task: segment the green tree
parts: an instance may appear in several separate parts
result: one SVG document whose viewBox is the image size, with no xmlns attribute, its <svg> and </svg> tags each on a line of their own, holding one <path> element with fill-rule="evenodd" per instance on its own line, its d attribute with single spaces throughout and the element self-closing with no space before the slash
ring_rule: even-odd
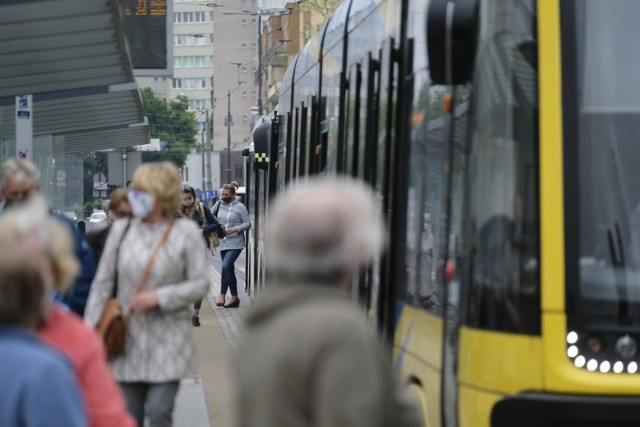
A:
<svg viewBox="0 0 640 427">
<path fill-rule="evenodd" d="M 331 15 L 342 1 L 343 0 L 306 0 L 303 2 L 299 3 L 300 10 L 305 11 L 311 12 L 313 16 L 322 16 L 322 21 L 313 28 L 314 33 L 318 32 L 326 22 L 327 22 Z"/>
<path fill-rule="evenodd" d="M 183 95 L 169 102 L 156 97 L 151 88 L 145 88 L 141 90 L 144 109 L 149 122 L 150 137 L 159 139 L 166 145 L 161 152 L 143 152 L 143 162 L 158 161 L 171 161 L 178 167 L 182 167 L 191 148 L 196 144 L 197 124 L 195 113 L 187 111 L 189 99 Z"/>
</svg>

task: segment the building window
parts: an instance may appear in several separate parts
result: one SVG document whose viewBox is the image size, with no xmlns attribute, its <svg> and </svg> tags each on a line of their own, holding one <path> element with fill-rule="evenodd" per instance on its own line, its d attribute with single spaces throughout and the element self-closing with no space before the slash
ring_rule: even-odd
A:
<svg viewBox="0 0 640 427">
<path fill-rule="evenodd" d="M 235 178 L 238 179 L 242 179 L 243 177 L 243 165 L 239 164 L 236 164 L 235 167 Z"/>
<path fill-rule="evenodd" d="M 183 12 L 183 22 L 186 23 L 193 23 L 194 21 L 192 12 Z"/>
<path fill-rule="evenodd" d="M 190 68 L 211 67 L 213 62 L 213 56 L 179 56 L 174 58 L 174 68 Z"/>
<path fill-rule="evenodd" d="M 247 48 L 247 43 L 242 43 L 241 46 L 244 50 L 245 49 Z"/>
<path fill-rule="evenodd" d="M 173 80 L 172 78 L 172 88 L 174 89 L 178 89 L 182 88 L 182 81 L 183 80 L 174 78 Z"/>
<path fill-rule="evenodd" d="M 207 108 L 207 100 L 205 99 L 195 99 L 190 101 L 190 106 L 193 106 L 193 109 L 196 110 L 201 111 L 205 111 Z"/>
<path fill-rule="evenodd" d="M 194 14 L 195 22 L 200 22 L 198 23 L 206 22 L 205 19 L 205 12 L 195 12 Z"/>
</svg>

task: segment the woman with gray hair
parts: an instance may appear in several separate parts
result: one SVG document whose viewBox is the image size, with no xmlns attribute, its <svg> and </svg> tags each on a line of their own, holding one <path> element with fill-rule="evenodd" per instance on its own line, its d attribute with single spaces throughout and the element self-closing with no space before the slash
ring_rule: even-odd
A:
<svg viewBox="0 0 640 427">
<path fill-rule="evenodd" d="M 91 427 L 108 427 L 112 426 L 133 427 L 136 423 L 127 412 L 123 396 L 111 373 L 102 342 L 94 330 L 86 326 L 81 318 L 50 298 L 45 298 L 37 332 L 42 341 L 59 351 L 70 360 L 75 376 L 79 383 Z M 39 195 L 32 195 L 25 203 L 9 210 L 0 217 L 0 248 L 24 251 L 27 258 L 38 261 L 42 265 L 46 279 L 46 291 L 49 295 L 53 292 L 65 293 L 79 272 L 79 265 L 74 253 L 73 238 L 66 228 L 55 218 L 49 214 L 45 201 Z"/>
<path fill-rule="evenodd" d="M 0 251 L 4 254 L 0 258 L 0 361 L 0 383 L 3 389 L 0 393 L 0 425 L 4 427 L 87 427 L 84 403 L 69 363 L 64 357 L 39 341 L 33 331 L 42 319 L 43 301 L 46 295 L 45 272 L 38 262 L 14 247 L 0 244 Z"/>
<path fill-rule="evenodd" d="M 324 177 L 308 179 L 277 198 L 267 218 L 267 268 L 270 279 L 269 292 L 260 296 L 246 320 L 245 333 L 236 354 L 238 403 L 237 424 L 244 427 L 357 426 L 424 426 L 419 410 L 397 386 L 391 371 L 391 362 L 373 330 L 365 320 L 361 310 L 349 298 L 350 285 L 361 269 L 373 261 L 383 248 L 384 230 L 376 200 L 371 189 L 353 179 Z"/>
</svg>

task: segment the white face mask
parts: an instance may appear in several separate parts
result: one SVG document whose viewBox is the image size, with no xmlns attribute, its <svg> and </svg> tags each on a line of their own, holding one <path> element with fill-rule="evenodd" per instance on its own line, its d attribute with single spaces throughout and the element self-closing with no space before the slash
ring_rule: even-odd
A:
<svg viewBox="0 0 640 427">
<path fill-rule="evenodd" d="M 128 198 L 131 208 L 133 215 L 137 217 L 145 218 L 153 211 L 155 202 L 155 198 L 151 195 L 142 191 L 134 190 L 130 190 L 128 194 Z"/>
</svg>

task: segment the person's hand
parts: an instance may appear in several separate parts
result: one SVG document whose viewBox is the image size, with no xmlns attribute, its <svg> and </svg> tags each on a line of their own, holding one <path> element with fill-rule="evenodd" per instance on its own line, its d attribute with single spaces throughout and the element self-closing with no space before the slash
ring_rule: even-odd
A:
<svg viewBox="0 0 640 427">
<path fill-rule="evenodd" d="M 231 227 L 227 229 L 226 228 L 225 235 L 228 236 L 229 236 L 235 233 L 238 233 L 239 231 L 239 227 L 235 226 L 237 227 Z"/>
<path fill-rule="evenodd" d="M 133 313 L 138 312 L 143 312 L 148 311 L 155 308 L 158 304 L 158 300 L 156 291 L 143 291 L 133 296 L 129 309 Z"/>
</svg>

